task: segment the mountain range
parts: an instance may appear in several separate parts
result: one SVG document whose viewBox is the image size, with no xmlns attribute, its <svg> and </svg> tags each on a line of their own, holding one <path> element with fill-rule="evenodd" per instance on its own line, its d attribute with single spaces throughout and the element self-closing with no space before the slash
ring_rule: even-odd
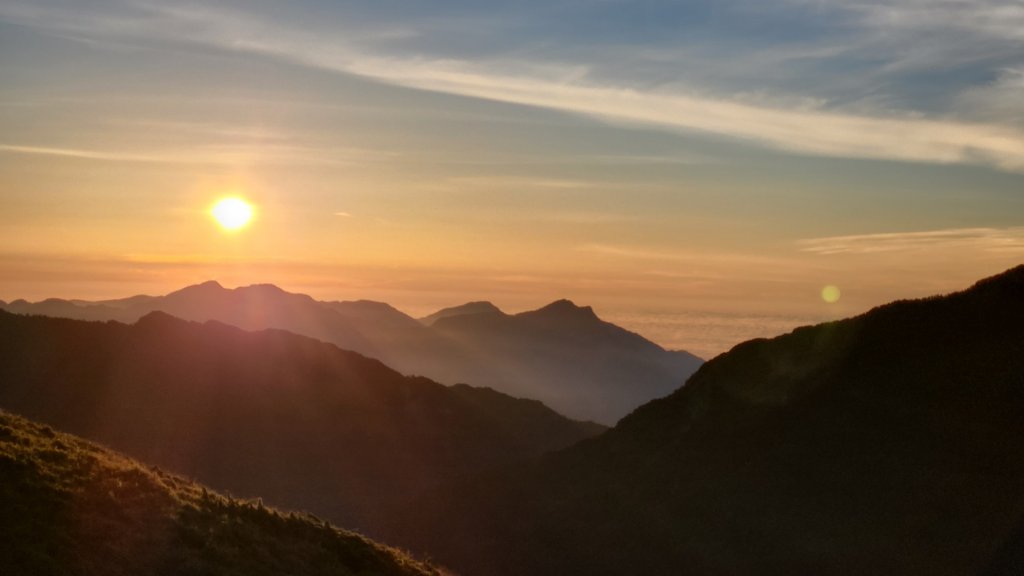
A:
<svg viewBox="0 0 1024 576">
<path fill-rule="evenodd" d="M 0 411 L 0 571 L 6 576 L 105 576 L 109 575 L 196 576 L 218 575 L 275 576 L 286 574 L 309 576 L 415 576 L 440 575 L 442 571 L 353 533 L 339 530 L 310 515 L 282 512 L 265 507 L 261 501 L 242 501 L 225 497 L 192 482 L 72 436 Z"/>
<path fill-rule="evenodd" d="M 31 303 L 20 299 L 0 306 L 9 312 L 89 320 L 115 320 L 130 323 L 156 310 L 188 320 L 200 321 L 215 320 L 249 330 L 277 328 L 316 338 L 377 359 L 405 374 L 422 375 L 447 384 L 461 383 L 489 387 L 513 396 L 536 399 L 573 418 L 611 424 L 646 401 L 664 396 L 678 388 L 703 363 L 699 358 L 682 351 L 668 351 L 642 337 L 598 318 L 592 309 L 561 300 L 537 310 L 511 315 L 484 301 L 446 309 L 418 321 L 385 303 L 369 301 L 318 301 L 306 295 L 290 293 L 268 283 L 228 290 L 215 282 L 205 282 L 160 297 L 144 296 L 94 302 L 54 299 Z"/>
<path fill-rule="evenodd" d="M 631 412 L 612 429 L 565 419 L 536 401 L 517 400 L 488 389 L 443 385 L 392 371 L 379 362 L 316 340 L 277 330 L 248 332 L 216 322 L 187 322 L 157 311 L 130 325 L 0 313 L 0 406 L 104 442 L 151 462 L 245 496 L 263 496 L 273 504 L 310 510 L 433 558 L 460 573 L 503 576 L 522 574 L 846 575 L 1008 576 L 1023 573 L 1024 545 L 1024 265 L 947 296 L 887 304 L 854 318 L 803 328 L 775 338 L 748 341 L 704 364 L 682 387 Z M 448 309 L 424 323 L 480 321 L 479 316 L 505 317 L 484 304 L 468 314 Z M 557 303 L 541 319 L 563 310 L 568 325 L 581 316 L 578 307 Z"/>
<path fill-rule="evenodd" d="M 950 296 L 892 303 L 854 318 L 800 329 L 773 339 L 748 341 L 705 364 L 684 387 L 633 412 L 607 433 L 513 469 L 468 480 L 425 496 L 405 520 L 403 543 L 468 574 L 894 575 L 1024 574 L 1024 265 Z"/>
<path fill-rule="evenodd" d="M 155 464 L 243 497 L 263 497 L 275 505 L 312 511 L 347 527 L 375 533 L 384 520 L 402 513 L 416 495 L 446 483 L 567 446 L 604 430 L 600 425 L 569 420 L 536 401 L 516 399 L 490 389 L 458 385 L 447 387 L 422 377 L 406 377 L 377 361 L 317 340 L 279 330 L 249 332 L 217 322 L 195 323 L 153 311 L 131 326 L 112 321 L 93 322 L 0 312 L 0 407 L 115 448 L 148 463 Z"/>
</svg>

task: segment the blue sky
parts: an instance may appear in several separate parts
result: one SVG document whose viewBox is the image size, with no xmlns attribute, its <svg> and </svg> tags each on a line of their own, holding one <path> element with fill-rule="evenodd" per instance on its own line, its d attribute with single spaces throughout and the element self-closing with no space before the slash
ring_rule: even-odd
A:
<svg viewBox="0 0 1024 576">
<path fill-rule="evenodd" d="M 684 2 L 626 1 L 420 2 L 204 2 L 0 0 L 0 185 L 1 297 L 115 296 L 134 291 L 164 292 L 182 283 L 216 277 L 227 284 L 266 281 L 328 297 L 377 297 L 417 311 L 487 297 L 515 310 L 563 297 L 586 301 L 615 314 L 762 311 L 811 320 L 853 313 L 890 299 L 948 290 L 1021 261 L 1024 250 L 1024 4 L 1007 1 L 905 0 L 886 2 L 826 0 Z M 225 193 L 242 194 L 258 205 L 260 217 L 247 234 L 223 239 L 204 216 L 205 206 Z M 840 303 L 824 305 L 816 293 L 829 283 L 845 287 Z"/>
<path fill-rule="evenodd" d="M 947 162 L 989 163 L 1020 170 L 1024 156 L 1017 130 L 1021 127 L 1023 8 L 1019 2 L 934 1 L 856 2 L 794 0 L 777 2 L 523 2 L 500 4 L 432 2 L 304 2 L 272 3 L 44 2 L 4 4 L 4 20 L 64 37 L 159 50 L 227 50 L 380 79 L 390 83 L 591 114 L 609 119 L 732 136 L 802 153 Z M 914 146 L 896 146 L 891 137 L 900 133 L 928 141 Z M 943 136 L 951 128 L 958 133 L 953 142 Z"/>
</svg>

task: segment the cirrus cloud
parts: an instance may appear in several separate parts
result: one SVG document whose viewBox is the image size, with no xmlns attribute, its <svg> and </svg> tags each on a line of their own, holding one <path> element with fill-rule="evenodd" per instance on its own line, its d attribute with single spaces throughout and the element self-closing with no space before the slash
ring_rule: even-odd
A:
<svg viewBox="0 0 1024 576">
<path fill-rule="evenodd" d="M 724 137 L 755 145 L 803 155 L 894 160 L 910 162 L 986 164 L 1013 171 L 1024 170 L 1024 131 L 995 122 L 974 122 L 909 113 L 858 113 L 837 111 L 805 99 L 797 106 L 764 105 L 728 95 L 706 94 L 700 87 L 670 83 L 661 87 L 611 80 L 592 72 L 597 63 L 534 59 L 521 55 L 503 55 L 440 57 L 429 52 L 391 53 L 375 49 L 366 32 L 349 34 L 343 29 L 327 34 L 235 9 L 192 4 L 131 3 L 131 14 L 110 18 L 104 14 L 69 13 L 69 9 L 14 4 L 0 11 L 0 17 L 34 26 L 54 28 L 78 34 L 144 43 L 164 41 L 250 54 L 422 90 L 549 109 L 596 118 L 610 123 Z M 973 28 L 987 29 L 1018 16 L 1011 4 L 991 1 L 975 12 L 963 1 L 908 0 L 900 3 L 852 2 L 839 4 L 899 27 L 910 16 L 936 6 L 951 19 L 967 11 L 974 19 Z"/>
<path fill-rule="evenodd" d="M 961 249 L 969 249 L 986 252 L 1007 254 L 1020 253 L 1024 254 L 1024 227 L 996 228 L 960 228 L 924 231 L 867 234 L 804 239 L 797 242 L 801 251 L 821 255 L 852 254 L 869 254 Z"/>
</svg>

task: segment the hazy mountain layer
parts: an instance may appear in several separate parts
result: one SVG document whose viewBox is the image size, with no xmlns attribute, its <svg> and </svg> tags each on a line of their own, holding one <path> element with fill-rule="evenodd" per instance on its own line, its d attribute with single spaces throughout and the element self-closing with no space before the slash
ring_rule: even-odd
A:
<svg viewBox="0 0 1024 576">
<path fill-rule="evenodd" d="M 448 481 L 566 446 L 603 430 L 599 425 L 570 421 L 535 401 L 519 400 L 491 390 L 464 386 L 446 387 L 421 377 L 405 377 L 375 360 L 285 331 L 246 332 L 220 323 L 196 324 L 154 312 L 133 325 L 23 316 L 0 312 L 0 406 L 122 450 L 133 456 L 243 496 L 262 496 L 274 504 L 314 511 L 351 528 L 374 530 L 389 517 L 401 513 L 412 496 Z"/>
<path fill-rule="evenodd" d="M 579 307 L 567 300 L 561 300 L 538 310 L 511 315 L 479 305 L 461 313 L 448 313 L 434 319 L 430 328 L 469 353 L 477 362 L 457 367 L 459 372 L 447 376 L 488 385 L 521 396 L 540 399 L 560 412 L 575 415 L 585 415 L 601 422 L 612 423 L 645 401 L 667 395 L 679 387 L 701 365 L 701 360 L 685 352 L 667 351 L 638 335 L 599 319 L 590 307 Z"/>
<path fill-rule="evenodd" d="M 200 486 L 79 439 L 0 411 L 0 571 L 6 576 L 132 576 L 266 575 L 323 576 L 375 575 L 386 576 L 440 574 L 435 569 L 353 533 L 332 528 L 313 516 L 283 513 L 264 507 L 260 501 L 245 502 L 221 496 Z"/>
<path fill-rule="evenodd" d="M 475 574 L 901 575 L 1021 574 L 1024 564 L 1024 266 L 943 298 L 893 303 L 852 319 L 799 329 L 778 339 L 749 341 L 704 365 L 680 391 L 637 409 L 606 434 L 516 470 L 465 483 L 424 499 L 406 525 L 406 539 L 454 568 Z"/>
<path fill-rule="evenodd" d="M 438 381 L 490 387 L 514 396 L 540 400 L 560 412 L 575 418 L 611 424 L 647 400 L 667 395 L 680 386 L 702 361 L 687 352 L 667 351 L 640 336 L 598 319 L 592 310 L 561 301 L 532 312 L 508 316 L 486 301 L 443 310 L 419 322 L 384 303 L 366 301 L 344 302 L 319 302 L 305 295 L 288 293 L 272 285 L 258 285 L 229 290 L 212 281 L 159 297 L 139 296 L 122 300 L 91 302 L 52 299 L 32 304 L 21 300 L 0 306 L 10 312 L 92 320 L 116 320 L 132 323 L 151 311 L 160 311 L 194 321 L 216 320 L 246 329 L 280 328 L 325 341 L 379 359 L 403 373 L 424 375 Z"/>
</svg>

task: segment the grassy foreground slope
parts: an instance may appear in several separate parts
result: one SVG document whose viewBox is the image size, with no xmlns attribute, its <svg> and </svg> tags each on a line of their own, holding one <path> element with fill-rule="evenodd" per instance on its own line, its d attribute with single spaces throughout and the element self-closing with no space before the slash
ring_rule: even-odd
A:
<svg viewBox="0 0 1024 576">
<path fill-rule="evenodd" d="M 383 575 L 408 576 L 440 573 L 435 569 L 358 535 L 334 528 L 311 516 L 282 513 L 262 506 L 261 502 L 239 501 L 213 493 L 200 486 L 43 425 L 0 411 L 0 573 L 5 576 L 196 575 Z"/>
</svg>

